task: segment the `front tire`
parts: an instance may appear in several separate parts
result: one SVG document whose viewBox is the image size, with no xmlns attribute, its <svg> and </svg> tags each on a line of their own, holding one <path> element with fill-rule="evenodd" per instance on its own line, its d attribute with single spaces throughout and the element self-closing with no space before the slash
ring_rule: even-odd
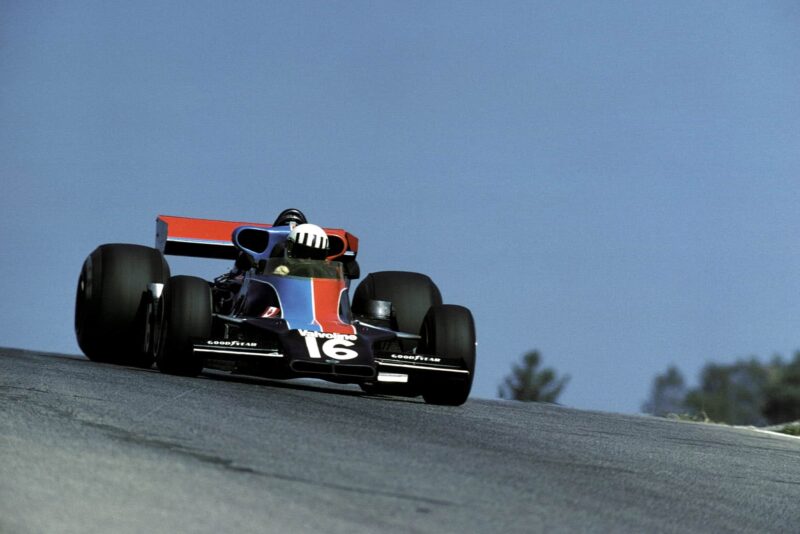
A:
<svg viewBox="0 0 800 534">
<path fill-rule="evenodd" d="M 130 244 L 104 244 L 95 249 L 84 262 L 78 282 L 75 312 L 75 330 L 78 344 L 85 355 L 92 361 L 149 367 L 153 364 L 153 357 L 147 353 L 145 339 L 147 312 L 147 286 L 151 283 L 164 283 L 169 277 L 169 267 L 161 253 L 153 248 Z"/>
<path fill-rule="evenodd" d="M 460 359 L 468 375 L 445 376 L 433 383 L 427 384 L 423 392 L 423 399 L 430 404 L 458 406 L 465 403 L 471 390 L 476 362 L 476 336 L 473 316 L 466 307 L 454 305 L 432 306 L 425 317 L 421 330 L 421 341 L 418 349 L 418 353 L 435 355 L 449 359 Z"/>
<path fill-rule="evenodd" d="M 167 282 L 162 298 L 160 328 L 156 350 L 156 363 L 159 370 L 164 373 L 187 376 L 196 376 L 203 370 L 203 359 L 194 354 L 193 341 L 197 339 L 209 339 L 212 327 L 212 305 L 211 290 L 207 282 L 200 278 L 189 276 L 174 276 Z"/>
</svg>

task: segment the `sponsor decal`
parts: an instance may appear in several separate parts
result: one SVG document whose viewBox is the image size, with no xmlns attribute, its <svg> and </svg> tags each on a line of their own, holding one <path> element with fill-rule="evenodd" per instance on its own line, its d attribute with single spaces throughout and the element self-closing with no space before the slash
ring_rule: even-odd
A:
<svg viewBox="0 0 800 534">
<path fill-rule="evenodd" d="M 413 354 L 391 354 L 390 358 L 398 360 L 419 362 L 428 363 L 441 363 L 441 358 L 430 356 L 421 355 Z"/>
<path fill-rule="evenodd" d="M 232 347 L 253 348 L 259 345 L 255 342 L 248 342 L 233 340 L 207 340 L 206 343 L 207 345 L 218 346 Z"/>
<path fill-rule="evenodd" d="M 306 338 L 329 339 L 337 339 L 350 341 L 354 341 L 358 338 L 356 335 L 348 334 L 332 333 L 311 331 L 302 329 L 297 330 L 301 336 Z"/>
</svg>

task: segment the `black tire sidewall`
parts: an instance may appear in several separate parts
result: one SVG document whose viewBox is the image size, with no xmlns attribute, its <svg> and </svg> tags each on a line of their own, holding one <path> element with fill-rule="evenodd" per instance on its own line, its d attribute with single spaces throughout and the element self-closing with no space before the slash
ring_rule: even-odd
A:
<svg viewBox="0 0 800 534">
<path fill-rule="evenodd" d="M 143 352 L 147 309 L 146 287 L 151 283 L 163 283 L 169 278 L 169 268 L 163 256 L 158 250 L 140 245 L 126 244 L 106 244 L 98 247 L 85 260 L 78 282 L 75 312 L 75 331 L 79 347 L 89 359 L 104 362 L 148 366 L 152 364 L 152 358 Z"/>
<path fill-rule="evenodd" d="M 476 339 L 474 319 L 468 308 L 456 305 L 439 305 L 431 307 L 426 315 L 420 332 L 421 338 L 419 351 L 449 359 L 461 359 L 463 368 L 470 373 L 465 377 L 454 377 L 442 376 L 441 380 L 426 386 L 423 396 L 426 401 L 433 404 L 456 405 L 463 404 L 467 399 L 471 390 L 474 375 L 476 359 Z"/>
<path fill-rule="evenodd" d="M 201 278 L 190 276 L 173 276 L 167 283 L 162 297 L 159 340 L 156 349 L 156 362 L 159 369 L 164 373 L 191 376 L 195 376 L 201 372 L 203 367 L 203 359 L 193 352 L 193 341 L 210 338 L 212 326 L 212 309 L 211 290 L 207 282 Z"/>
<path fill-rule="evenodd" d="M 439 289 L 427 275 L 413 272 L 397 271 L 382 271 L 369 274 L 358 286 L 353 297 L 353 312 L 358 314 L 364 310 L 366 302 L 370 300 L 382 300 L 392 302 L 397 328 L 400 332 L 415 333 L 419 332 L 426 313 L 431 306 L 442 305 L 442 298 Z"/>
</svg>

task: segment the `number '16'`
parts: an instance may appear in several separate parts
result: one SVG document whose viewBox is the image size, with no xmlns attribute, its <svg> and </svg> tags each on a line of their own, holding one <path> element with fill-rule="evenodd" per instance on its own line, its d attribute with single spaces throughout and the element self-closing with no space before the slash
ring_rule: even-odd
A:
<svg viewBox="0 0 800 534">
<path fill-rule="evenodd" d="M 339 360 L 349 360 L 357 357 L 359 353 L 344 347 L 350 347 L 355 344 L 350 341 L 342 339 L 330 339 L 322 343 L 321 351 L 325 356 Z M 310 357 L 317 359 L 321 358 L 320 349 L 317 338 L 311 337 L 305 337 L 306 346 Z"/>
</svg>

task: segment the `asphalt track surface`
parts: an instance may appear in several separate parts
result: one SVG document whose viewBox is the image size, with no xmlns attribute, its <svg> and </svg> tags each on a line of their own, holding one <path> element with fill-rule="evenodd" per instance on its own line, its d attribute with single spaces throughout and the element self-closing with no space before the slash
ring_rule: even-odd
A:
<svg viewBox="0 0 800 534">
<path fill-rule="evenodd" d="M 643 417 L 581 411 L 546 404 L 472 400 L 462 407 L 434 407 L 415 400 L 367 396 L 350 387 L 278 382 L 211 373 L 195 379 L 163 375 L 156 371 L 96 364 L 81 357 L 0 349 L 0 533 L 73 532 L 77 533 L 136 532 L 458 532 L 799 532 L 800 525 L 800 439 L 748 430 Z"/>
</svg>

